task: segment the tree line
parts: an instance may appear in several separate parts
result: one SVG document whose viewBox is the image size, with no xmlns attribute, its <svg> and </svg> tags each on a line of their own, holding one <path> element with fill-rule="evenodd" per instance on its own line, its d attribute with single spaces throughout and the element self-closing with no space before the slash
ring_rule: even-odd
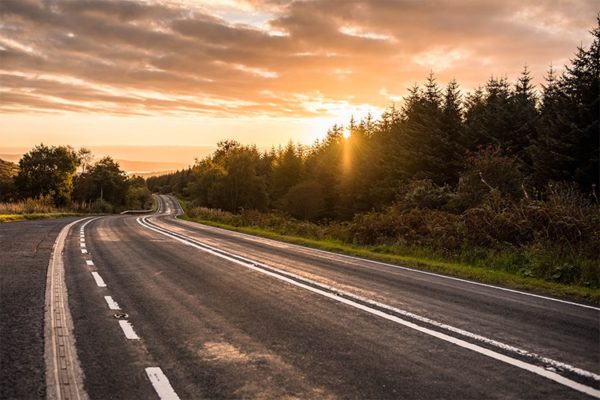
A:
<svg viewBox="0 0 600 400">
<path fill-rule="evenodd" d="M 261 152 L 255 147 L 229 140 L 220 142 L 216 151 L 187 170 L 147 180 L 150 190 L 175 192 L 190 198 L 198 205 L 232 211 L 244 209 L 278 209 L 298 218 L 313 220 L 346 220 L 361 212 L 385 209 L 418 186 L 431 193 L 445 193 L 444 201 L 438 206 L 454 212 L 462 212 L 481 203 L 487 193 L 495 190 L 515 201 L 528 197 L 543 198 L 549 194 L 548 184 L 555 182 L 572 182 L 584 193 L 597 197 L 599 176 L 598 149 L 599 78 L 600 74 L 599 31 L 597 27 L 593 32 L 594 40 L 589 48 L 580 48 L 562 74 L 557 75 L 551 67 L 539 92 L 533 87 L 531 73 L 525 68 L 516 82 L 510 83 L 506 77 L 492 77 L 482 86 L 463 97 L 457 81 L 452 81 L 443 89 L 432 74 L 423 85 L 413 87 L 401 108 L 390 107 L 378 120 L 368 117 L 358 122 L 353 120 L 346 126 L 333 126 L 323 140 L 309 146 L 289 144 L 283 148 Z"/>
<path fill-rule="evenodd" d="M 90 150 L 83 148 L 76 150 L 70 146 L 47 146 L 41 143 L 22 156 L 18 164 L 0 160 L 0 201 L 13 202 L 26 199 L 40 199 L 57 207 L 94 212 L 114 212 L 126 209 L 139 209 L 150 206 L 151 196 L 144 179 L 139 177 L 129 177 L 111 157 L 105 157 L 92 163 L 93 156 Z"/>
</svg>

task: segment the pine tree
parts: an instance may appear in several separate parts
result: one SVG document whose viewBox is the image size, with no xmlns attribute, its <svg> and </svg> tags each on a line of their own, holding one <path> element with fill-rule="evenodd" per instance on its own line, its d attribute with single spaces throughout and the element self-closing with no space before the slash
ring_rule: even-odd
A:
<svg viewBox="0 0 600 400">
<path fill-rule="evenodd" d="M 456 81 L 452 80 L 447 86 L 442 105 L 441 125 L 444 135 L 446 148 L 445 149 L 446 153 L 444 159 L 446 166 L 446 178 L 444 183 L 455 184 L 462 166 L 466 150 L 462 142 L 464 135 L 463 113 L 460 90 Z"/>
<path fill-rule="evenodd" d="M 536 136 L 536 126 L 539 114 L 537 108 L 537 98 L 530 73 L 525 66 L 516 84 L 510 100 L 511 112 L 511 128 L 507 135 L 504 147 L 520 159 L 524 166 L 530 169 L 531 161 L 527 149 Z"/>
<path fill-rule="evenodd" d="M 584 191 L 590 191 L 593 185 L 598 185 L 599 177 L 599 146 L 600 80 L 600 17 L 597 21 L 598 25 L 592 32 L 594 39 L 589 49 L 579 48 L 575 57 L 560 78 L 555 80 L 553 74 L 549 74 L 542 101 L 541 118 L 538 125 L 537 138 L 529 149 L 533 164 L 534 174 L 540 186 L 551 180 L 559 180 L 576 181 Z"/>
</svg>

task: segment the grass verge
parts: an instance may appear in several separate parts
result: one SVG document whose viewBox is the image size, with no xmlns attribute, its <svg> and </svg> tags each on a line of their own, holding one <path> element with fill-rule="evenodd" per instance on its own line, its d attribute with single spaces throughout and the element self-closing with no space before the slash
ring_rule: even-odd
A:
<svg viewBox="0 0 600 400">
<path fill-rule="evenodd" d="M 589 302 L 596 305 L 600 304 L 600 289 L 571 285 L 562 284 L 529 277 L 525 277 L 506 271 L 490 269 L 457 262 L 449 262 L 423 257 L 407 256 L 382 252 L 381 247 L 356 246 L 332 240 L 318 240 L 297 236 L 285 235 L 262 228 L 250 226 L 239 227 L 200 218 L 190 218 L 186 213 L 179 217 L 186 220 L 235 231 L 319 249 L 403 266 L 446 275 L 509 288 L 527 291 L 538 294 L 573 300 Z"/>
<path fill-rule="evenodd" d="M 85 214 L 66 212 L 60 212 L 58 213 L 41 213 L 19 214 L 0 214 L 0 223 L 13 222 L 27 220 L 47 219 L 68 217 L 75 216 L 81 216 Z"/>
</svg>

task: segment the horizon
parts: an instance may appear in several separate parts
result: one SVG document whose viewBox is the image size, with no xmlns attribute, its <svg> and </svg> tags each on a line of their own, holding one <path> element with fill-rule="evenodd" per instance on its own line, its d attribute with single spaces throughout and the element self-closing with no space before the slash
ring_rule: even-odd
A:
<svg viewBox="0 0 600 400">
<path fill-rule="evenodd" d="M 3 146 L 29 148 L 41 143 L 79 147 L 163 147 L 172 145 L 215 148 L 219 140 L 230 139 L 264 148 L 294 143 L 310 144 L 323 137 L 334 124 L 346 125 L 352 117 L 359 120 L 370 113 L 377 119 L 390 105 L 401 104 L 410 87 L 423 83 L 432 72 L 442 87 L 455 78 L 464 94 L 485 83 L 491 76 L 506 77 L 512 84 L 525 66 L 530 70 L 538 90 L 550 64 L 560 73 L 578 46 L 588 46 L 597 11 L 594 2 L 583 0 L 562 4 L 464 2 L 410 3 L 335 2 L 315 1 L 230 1 L 208 2 L 179 1 L 117 2 L 112 1 L 72 3 L 57 0 L 50 8 L 43 1 L 4 1 L 0 41 L 2 96 L 0 107 L 0 137 Z"/>
</svg>

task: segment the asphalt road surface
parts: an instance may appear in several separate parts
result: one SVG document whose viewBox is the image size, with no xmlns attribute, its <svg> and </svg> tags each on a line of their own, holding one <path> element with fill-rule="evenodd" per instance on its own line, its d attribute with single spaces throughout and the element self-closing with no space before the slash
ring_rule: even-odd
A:
<svg viewBox="0 0 600 400">
<path fill-rule="evenodd" d="M 83 389 L 93 399 L 311 398 L 404 399 L 561 399 L 598 397 L 600 393 L 600 310 L 596 307 L 532 295 L 259 238 L 175 219 L 180 210 L 174 199 L 160 195 L 158 213 L 148 216 L 133 215 L 103 217 L 74 225 L 64 244 L 64 269 L 76 348 L 83 376 Z"/>
<path fill-rule="evenodd" d="M 0 399 L 32 399 L 45 397 L 46 393 L 44 355 L 44 300 L 48 262 L 56 237 L 63 226 L 75 219 L 67 218 L 64 219 L 28 221 L 0 224 Z"/>
</svg>

